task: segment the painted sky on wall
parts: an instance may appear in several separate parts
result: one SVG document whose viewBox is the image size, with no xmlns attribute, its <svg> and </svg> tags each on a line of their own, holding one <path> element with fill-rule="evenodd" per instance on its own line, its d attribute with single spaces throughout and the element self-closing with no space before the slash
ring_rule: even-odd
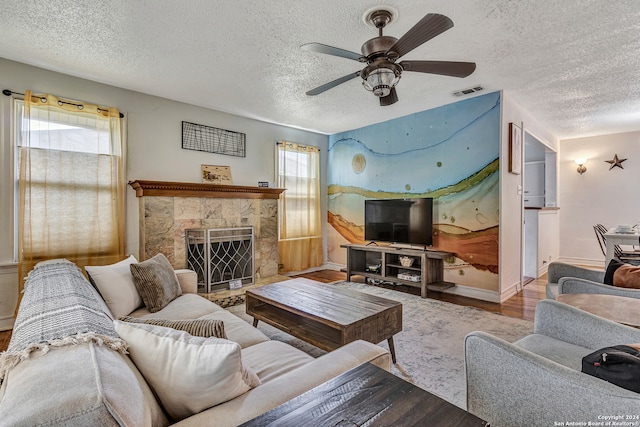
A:
<svg viewBox="0 0 640 427">
<path fill-rule="evenodd" d="M 366 127 L 330 136 L 328 157 L 329 215 L 329 260 L 344 264 L 344 251 L 338 245 L 362 240 L 364 217 L 364 199 L 371 198 L 434 197 L 434 224 L 436 231 L 434 246 L 445 246 L 441 250 L 454 250 L 461 258 L 456 261 L 456 265 L 464 265 L 468 274 L 470 268 L 496 276 L 498 252 L 497 246 L 499 194 L 500 110 L 500 93 L 496 92 Z M 484 273 L 468 275 L 460 270 L 459 274 L 466 276 L 462 281 L 480 281 L 477 287 L 492 288 L 498 277 L 481 277 Z"/>
<path fill-rule="evenodd" d="M 328 184 L 343 184 L 347 182 L 352 185 L 373 190 L 404 191 L 407 179 L 411 178 L 418 189 L 428 183 L 433 189 L 454 184 L 469 176 L 469 170 L 477 171 L 498 157 L 499 143 L 495 119 L 499 121 L 500 109 L 500 97 L 498 92 L 362 128 L 329 136 L 330 166 L 328 176 Z M 366 168 L 359 173 L 353 173 L 352 158 L 360 152 L 366 157 Z M 393 166 L 400 168 L 395 171 L 388 169 Z"/>
</svg>

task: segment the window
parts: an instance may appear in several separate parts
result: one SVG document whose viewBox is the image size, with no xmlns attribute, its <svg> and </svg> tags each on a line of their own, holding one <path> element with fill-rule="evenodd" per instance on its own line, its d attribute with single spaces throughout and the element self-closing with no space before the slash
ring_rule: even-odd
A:
<svg viewBox="0 0 640 427">
<path fill-rule="evenodd" d="M 114 109 L 107 110 L 84 104 L 81 111 L 77 104 L 62 101 L 51 95 L 32 97 L 28 91 L 24 100 L 14 100 L 16 122 L 16 184 L 17 190 L 18 258 L 21 278 L 39 261 L 54 258 L 67 258 L 82 267 L 90 264 L 99 265 L 118 261 L 124 257 L 124 197 L 123 152 L 119 113 Z"/>
<path fill-rule="evenodd" d="M 319 157 L 319 151 L 316 147 L 304 146 L 288 142 L 282 142 L 277 145 L 277 173 L 278 187 L 286 189 L 279 201 L 279 240 L 278 251 L 280 271 L 299 271 L 314 266 L 321 265 L 323 261 L 322 250 L 320 196 Z"/>
</svg>

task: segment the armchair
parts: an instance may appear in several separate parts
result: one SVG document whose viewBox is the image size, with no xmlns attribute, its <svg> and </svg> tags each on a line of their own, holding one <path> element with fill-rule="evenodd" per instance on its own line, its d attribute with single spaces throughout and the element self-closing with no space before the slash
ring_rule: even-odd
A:
<svg viewBox="0 0 640 427">
<path fill-rule="evenodd" d="M 552 262 L 548 268 L 548 282 L 546 288 L 546 297 L 549 299 L 555 299 L 560 294 L 559 289 L 559 283 L 563 278 L 582 279 L 582 281 L 587 281 L 602 284 L 604 279 L 605 271 L 598 271 L 559 262 Z M 562 293 L 570 293 L 566 291 Z M 574 294 L 578 292 L 570 292 Z"/>
<path fill-rule="evenodd" d="M 622 388 L 597 378 L 581 372 L 581 357 L 607 346 L 640 342 L 640 330 L 615 323 L 559 302 L 550 300 L 541 300 L 536 307 L 533 333 L 513 344 L 483 332 L 472 332 L 465 337 L 465 369 L 467 388 L 467 410 L 490 422 L 492 427 L 509 426 L 553 425 L 557 422 L 575 421 L 585 423 L 602 421 L 601 416 L 615 414 L 637 414 L 640 406 L 640 394 Z"/>
<path fill-rule="evenodd" d="M 546 295 L 548 299 L 554 299 L 561 294 L 573 293 L 604 294 L 619 296 L 623 297 L 640 298 L 640 289 L 625 288 L 608 285 L 603 283 L 605 272 L 593 270 L 558 262 L 554 262 L 549 265 L 548 276 L 548 282 L 546 288 Z"/>
</svg>

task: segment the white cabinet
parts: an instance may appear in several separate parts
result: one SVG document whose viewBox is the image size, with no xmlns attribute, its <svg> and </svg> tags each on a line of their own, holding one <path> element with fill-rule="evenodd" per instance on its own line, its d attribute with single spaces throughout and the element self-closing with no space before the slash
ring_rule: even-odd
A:
<svg viewBox="0 0 640 427">
<path fill-rule="evenodd" d="M 545 207 L 545 161 L 538 161 L 536 162 L 529 162 L 525 163 L 524 186 L 524 207 Z"/>
<path fill-rule="evenodd" d="M 524 263 L 523 276 L 537 278 L 546 273 L 549 263 L 559 258 L 559 227 L 558 210 L 554 208 L 547 208 L 543 209 L 526 209 L 524 229 L 525 236 Z"/>
</svg>

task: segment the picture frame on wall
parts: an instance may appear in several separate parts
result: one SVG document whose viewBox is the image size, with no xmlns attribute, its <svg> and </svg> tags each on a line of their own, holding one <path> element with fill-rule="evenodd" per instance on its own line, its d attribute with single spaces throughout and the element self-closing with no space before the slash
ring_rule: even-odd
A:
<svg viewBox="0 0 640 427">
<path fill-rule="evenodd" d="M 207 165 L 201 165 L 202 182 L 206 184 L 231 185 L 232 183 L 231 171 L 229 166 Z"/>
<path fill-rule="evenodd" d="M 520 127 L 514 123 L 509 123 L 509 172 L 517 175 L 521 174 L 522 170 L 522 132 Z"/>
</svg>

